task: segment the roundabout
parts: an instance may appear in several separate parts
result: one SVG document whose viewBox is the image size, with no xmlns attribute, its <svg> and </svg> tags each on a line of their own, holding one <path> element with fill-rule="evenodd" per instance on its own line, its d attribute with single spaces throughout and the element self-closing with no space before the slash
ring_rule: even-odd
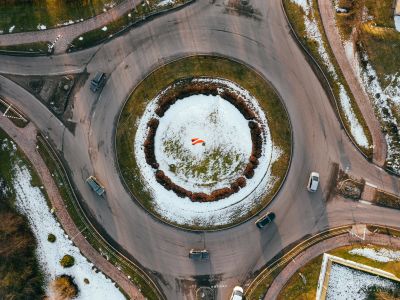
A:
<svg viewBox="0 0 400 300">
<path fill-rule="evenodd" d="M 268 204 L 282 183 L 289 165 L 290 155 L 290 129 L 289 120 L 283 105 L 272 87 L 255 72 L 242 64 L 223 58 L 208 56 L 194 56 L 175 61 L 156 70 L 137 86 L 123 108 L 116 135 L 117 160 L 128 188 L 138 201 L 150 212 L 168 223 L 189 229 L 212 230 L 228 227 L 243 222 Z M 163 73 L 168 80 L 160 83 L 161 89 L 152 89 L 150 94 L 146 87 L 156 78 L 160 78 L 159 73 Z M 244 74 L 246 79 L 252 77 L 251 85 L 245 80 L 236 78 L 238 73 Z M 185 65 L 191 67 L 187 72 L 175 74 L 176 69 L 181 69 Z M 139 103 L 142 110 L 131 110 Z M 146 98 L 139 96 L 146 89 Z M 203 68 L 199 73 L 193 65 Z M 218 69 L 214 65 L 221 65 Z"/>
</svg>

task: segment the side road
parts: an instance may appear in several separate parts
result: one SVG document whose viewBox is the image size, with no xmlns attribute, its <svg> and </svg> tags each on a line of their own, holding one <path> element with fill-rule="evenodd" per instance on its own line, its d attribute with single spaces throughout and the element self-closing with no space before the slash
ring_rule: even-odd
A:
<svg viewBox="0 0 400 300">
<path fill-rule="evenodd" d="M 325 240 L 309 248 L 296 257 L 282 270 L 272 283 L 264 299 L 276 299 L 283 288 L 290 279 L 298 270 L 300 268 L 305 265 L 311 260 L 319 255 L 329 251 L 343 246 L 347 246 L 353 244 L 374 244 L 384 246 L 390 245 L 391 247 L 400 248 L 400 239 L 383 234 L 372 233 L 367 230 L 364 237 L 362 231 L 355 229 L 359 226 L 354 226 L 351 232 Z M 360 237 L 365 238 L 363 241 Z"/>
<path fill-rule="evenodd" d="M 42 41 L 54 41 L 58 35 L 62 36 L 57 43 L 55 49 L 55 53 L 61 53 L 65 52 L 72 40 L 76 37 L 84 33 L 95 29 L 105 25 L 118 18 L 134 8 L 136 2 L 127 0 L 105 12 L 84 21 L 70 25 L 41 31 L 6 34 L 0 36 L 0 46 L 12 45 Z"/>
<path fill-rule="evenodd" d="M 332 1 L 318 0 L 318 4 L 323 25 L 326 35 L 333 53 L 351 90 L 371 132 L 374 147 L 373 156 L 373 160 L 377 165 L 382 166 L 384 165 L 386 159 L 387 153 L 386 141 L 380 127 L 379 122 L 376 117 L 370 99 L 363 89 L 350 63 L 347 58 L 335 21 L 335 12 Z"/>
<path fill-rule="evenodd" d="M 13 139 L 28 158 L 34 167 L 42 181 L 51 202 L 55 210 L 57 216 L 64 229 L 69 236 L 74 236 L 74 244 L 78 247 L 85 257 L 89 259 L 94 265 L 118 284 L 131 299 L 144 299 L 137 287 L 120 271 L 102 256 L 87 242 L 73 222 L 66 209 L 57 187 L 45 163 L 36 149 L 36 129 L 31 121 L 25 128 L 17 128 L 10 120 L 5 117 L 0 116 L 0 127 Z"/>
</svg>

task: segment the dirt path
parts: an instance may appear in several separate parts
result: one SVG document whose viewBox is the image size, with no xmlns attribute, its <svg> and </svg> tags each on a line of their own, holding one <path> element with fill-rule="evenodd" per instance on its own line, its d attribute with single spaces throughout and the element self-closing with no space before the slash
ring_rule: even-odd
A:
<svg viewBox="0 0 400 300">
<path fill-rule="evenodd" d="M 89 259 L 93 264 L 114 281 L 128 294 L 131 299 L 144 299 L 137 287 L 120 271 L 96 251 L 86 240 L 79 231 L 70 217 L 65 207 L 56 185 L 48 169 L 40 155 L 36 149 L 36 129 L 31 122 L 24 128 L 18 128 L 8 119 L 0 114 L 0 127 L 16 142 L 19 147 L 25 154 L 32 164 L 40 177 L 59 220 L 67 234 L 74 237 L 74 244 L 78 247 L 85 257 Z"/>
<path fill-rule="evenodd" d="M 373 107 L 368 96 L 364 91 L 346 55 L 335 21 L 335 11 L 331 1 L 322 0 L 318 0 L 318 3 L 324 29 L 330 45 L 337 61 L 352 92 L 371 133 L 374 147 L 373 156 L 373 160 L 378 166 L 383 166 L 385 162 L 387 154 L 387 150 L 386 141 L 382 132 L 380 124 L 375 115 Z"/>
<path fill-rule="evenodd" d="M 285 285 L 296 272 L 311 260 L 319 255 L 339 247 L 346 246 L 353 244 L 374 244 L 384 246 L 390 245 L 391 247 L 400 248 L 400 239 L 392 237 L 387 235 L 374 233 L 367 231 L 364 242 L 359 237 L 363 236 L 363 234 L 357 231 L 357 228 L 353 228 L 351 232 L 356 231 L 358 236 L 350 234 L 345 234 L 325 240 L 311 247 L 304 251 L 292 260 L 278 275 L 273 282 L 264 298 L 265 300 L 270 299 L 276 299 L 280 292 L 284 287 Z M 358 226 L 362 227 L 363 225 Z"/>
<path fill-rule="evenodd" d="M 0 35 L 0 46 L 10 45 L 14 45 L 26 43 L 31 43 L 41 41 L 47 41 L 51 42 L 55 40 L 59 34 L 62 36 L 57 42 L 55 48 L 55 53 L 64 53 L 74 38 L 79 36 L 86 32 L 90 31 L 103 26 L 118 18 L 134 8 L 134 1 L 127 0 L 105 12 L 81 22 L 66 26 L 41 31 L 25 32 Z"/>
</svg>

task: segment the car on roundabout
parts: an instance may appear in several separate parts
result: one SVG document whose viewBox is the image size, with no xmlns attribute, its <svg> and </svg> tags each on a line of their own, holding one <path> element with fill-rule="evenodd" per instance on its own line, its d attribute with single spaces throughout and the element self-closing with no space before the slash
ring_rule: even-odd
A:
<svg viewBox="0 0 400 300">
<path fill-rule="evenodd" d="M 231 295 L 230 300 L 242 300 L 243 298 L 243 288 L 239 286 L 235 286 Z"/>
<path fill-rule="evenodd" d="M 257 219 L 255 223 L 257 227 L 261 229 L 270 223 L 273 222 L 276 216 L 275 213 L 271 212 L 267 212 L 267 213 L 258 219 Z"/>
<path fill-rule="evenodd" d="M 189 258 L 196 261 L 205 261 L 209 259 L 209 252 L 205 249 L 201 250 L 191 249 L 189 252 Z"/>
<path fill-rule="evenodd" d="M 307 186 L 308 191 L 311 192 L 316 192 L 318 188 L 319 184 L 319 173 L 315 172 L 311 172 L 311 174 L 310 174 Z"/>
</svg>

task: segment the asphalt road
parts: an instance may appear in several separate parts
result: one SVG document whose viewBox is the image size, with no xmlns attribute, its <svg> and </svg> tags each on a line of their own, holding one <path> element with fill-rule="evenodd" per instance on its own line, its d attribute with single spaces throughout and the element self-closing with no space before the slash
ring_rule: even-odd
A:
<svg viewBox="0 0 400 300">
<path fill-rule="evenodd" d="M 391 192 L 399 193 L 399 181 L 363 158 L 344 133 L 321 85 L 290 35 L 279 0 L 251 0 L 252 5 L 259 11 L 258 17 L 239 15 L 226 11 L 222 0 L 218 0 L 213 4 L 200 0 L 186 8 L 151 21 L 104 45 L 80 52 L 54 56 L 50 58 L 25 58 L 0 56 L 0 73 L 27 74 L 59 74 L 86 70 L 91 73 L 101 70 L 111 75 L 98 99 L 89 90 L 88 81 L 74 98 L 73 120 L 77 125 L 73 135 L 36 99 L 14 83 L 0 76 L 0 95 L 6 95 L 20 107 L 40 129 L 44 130 L 64 154 L 74 182 L 91 212 L 108 233 L 146 268 L 155 274 L 168 299 L 193 299 L 196 281 L 208 280 L 215 286 L 218 299 L 227 299 L 234 285 L 241 285 L 254 272 L 258 270 L 282 249 L 307 234 L 315 233 L 329 227 L 357 222 L 369 222 L 397 226 L 400 214 L 395 211 L 336 198 L 326 201 L 329 190 L 329 177 L 333 162 L 338 164 L 352 174 Z M 114 159 L 114 129 L 116 119 L 124 101 L 134 86 L 155 67 L 173 59 L 195 53 L 215 53 L 238 59 L 252 66 L 265 76 L 277 89 L 287 108 L 293 125 L 294 149 L 290 170 L 283 188 L 268 209 L 276 212 L 276 222 L 264 230 L 258 230 L 251 221 L 231 229 L 212 233 L 193 233 L 173 228 L 155 220 L 130 198 L 120 182 Z M 83 180 L 94 173 L 107 188 L 106 199 L 97 199 Z M 204 247 L 210 251 L 211 259 L 205 263 L 194 263 L 187 258 L 189 248 Z M 321 173 L 321 187 L 316 194 L 309 194 L 305 188 L 309 173 L 314 170 Z"/>
</svg>

